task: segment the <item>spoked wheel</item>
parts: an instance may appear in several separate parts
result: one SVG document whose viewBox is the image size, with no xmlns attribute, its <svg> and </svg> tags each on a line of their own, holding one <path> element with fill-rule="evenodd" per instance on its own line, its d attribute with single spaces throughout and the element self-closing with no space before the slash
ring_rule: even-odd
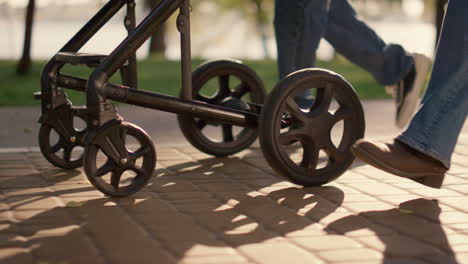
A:
<svg viewBox="0 0 468 264">
<path fill-rule="evenodd" d="M 85 145 L 82 140 L 86 132 L 86 122 L 82 119 L 84 118 L 77 115 L 77 111 L 69 106 L 65 105 L 56 109 L 45 115 L 45 120 L 42 124 L 39 131 L 39 146 L 42 154 L 50 163 L 58 167 L 68 170 L 74 169 L 82 166 L 82 156 Z"/>
<path fill-rule="evenodd" d="M 108 195 L 116 197 L 121 197 L 130 195 L 140 190 L 146 186 L 153 174 L 156 162 L 156 152 L 153 144 L 150 138 L 145 131 L 135 125 L 125 122 L 107 127 L 98 132 L 90 144 L 85 148 L 84 157 L 84 169 L 88 179 L 98 190 Z"/>
<path fill-rule="evenodd" d="M 353 143 L 364 136 L 365 127 L 364 114 L 360 101 L 351 85 L 339 75 L 329 71 L 317 69 L 305 69 L 290 75 L 281 81 L 270 94 L 263 108 L 260 120 L 259 133 L 260 144 L 265 157 L 270 165 L 277 173 L 294 183 L 305 186 L 318 186 L 334 180 L 345 172 L 355 159 L 349 148 Z M 314 99 L 309 106 L 302 108 L 297 104 L 297 94 L 304 94 L 304 90 L 313 95 Z"/>
<path fill-rule="evenodd" d="M 218 60 L 201 65 L 193 74 L 193 96 L 195 100 L 234 109 L 248 111 L 254 111 L 249 103 L 259 104 L 263 104 L 265 93 L 262 82 L 253 70 L 239 62 L 232 60 Z M 216 156 L 227 156 L 238 152 L 248 147 L 254 142 L 257 137 L 257 129 L 239 127 L 228 124 L 221 124 L 213 120 L 205 120 L 185 115 L 178 115 L 179 125 L 184 135 L 191 144 L 202 152 Z"/>
</svg>

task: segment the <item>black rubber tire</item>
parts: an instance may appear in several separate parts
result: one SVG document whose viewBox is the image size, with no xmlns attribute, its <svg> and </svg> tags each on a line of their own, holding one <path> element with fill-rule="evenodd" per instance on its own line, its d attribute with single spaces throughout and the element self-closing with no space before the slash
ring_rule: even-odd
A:
<svg viewBox="0 0 468 264">
<path fill-rule="evenodd" d="M 282 177 L 296 184 L 304 186 L 319 186 L 325 184 L 334 180 L 343 174 L 353 162 L 354 158 L 350 150 L 351 145 L 357 140 L 364 136 L 365 126 L 364 112 L 358 96 L 353 88 L 342 76 L 330 71 L 319 69 L 304 69 L 291 74 L 279 82 L 269 95 L 264 105 L 261 116 L 259 126 L 259 139 L 261 148 L 266 159 L 272 168 Z M 333 87 L 332 92 L 330 96 L 338 102 L 342 102 L 345 106 L 347 119 L 344 125 L 343 140 L 336 149 L 339 150 L 340 157 L 339 164 L 332 164 L 320 169 L 302 167 L 302 162 L 298 165 L 291 161 L 284 151 L 284 149 L 279 140 L 281 133 L 281 122 L 284 112 L 286 100 L 297 89 L 301 89 L 305 87 L 319 87 L 322 85 L 334 85 L 325 87 Z M 310 144 L 314 148 L 310 153 L 315 153 L 320 150 L 315 144 Z M 309 133 L 308 130 L 301 130 L 301 133 Z M 304 134 L 305 137 L 310 134 Z"/>
<path fill-rule="evenodd" d="M 91 143 L 86 146 L 83 157 L 84 170 L 88 179 L 93 186 L 101 192 L 113 197 L 125 197 L 137 192 L 145 187 L 153 175 L 157 160 L 155 148 L 150 137 L 142 128 L 130 123 L 122 123 L 103 128 L 97 132 Z M 144 158 L 140 168 L 134 164 L 131 155 L 139 151 L 131 152 L 126 148 L 124 140 L 124 147 L 112 145 L 112 149 L 124 149 L 125 157 L 133 163 L 129 162 L 123 165 L 119 165 L 108 156 L 109 168 L 106 173 L 99 175 L 99 170 L 106 166 L 107 162 L 101 168 L 97 168 L 97 153 L 102 148 L 99 142 L 107 141 L 115 144 L 112 140 L 112 134 L 122 136 L 122 130 L 125 130 L 125 133 L 130 135 L 139 141 L 142 152 L 138 158 Z M 123 172 L 132 169 L 137 170 L 137 175 L 128 186 L 119 187 L 120 177 Z M 102 176 L 108 173 L 115 173 L 119 174 L 118 178 L 117 187 L 103 180 Z"/>
<path fill-rule="evenodd" d="M 59 157 L 56 153 L 58 150 L 54 152 L 50 150 L 54 147 L 50 143 L 50 134 L 54 128 L 47 124 L 42 124 L 40 127 L 38 136 L 39 146 L 41 152 L 46 159 L 53 165 L 60 168 L 67 170 L 72 170 L 81 167 L 83 163 L 82 156 L 76 160 L 66 160 L 62 157 Z M 57 143 L 63 145 L 64 150 L 69 147 L 72 149 L 75 147 L 80 146 L 84 148 L 84 144 L 80 143 L 73 143 L 68 140 L 60 136 L 60 143 Z"/>
<path fill-rule="evenodd" d="M 208 81 L 219 76 L 226 75 L 233 75 L 247 84 L 252 102 L 256 104 L 263 104 L 266 94 L 264 88 L 263 83 L 254 71 L 247 66 L 236 60 L 223 59 L 225 60 L 219 60 L 211 61 L 201 65 L 194 71 L 192 76 L 193 84 L 193 97 L 197 100 L 197 94 Z M 244 128 L 234 140 L 230 142 L 215 142 L 206 137 L 198 127 L 194 118 L 188 115 L 178 115 L 178 122 L 181 130 L 186 139 L 197 149 L 205 153 L 219 157 L 223 157 L 237 153 L 249 147 L 256 139 L 258 135 L 256 128 Z"/>
</svg>

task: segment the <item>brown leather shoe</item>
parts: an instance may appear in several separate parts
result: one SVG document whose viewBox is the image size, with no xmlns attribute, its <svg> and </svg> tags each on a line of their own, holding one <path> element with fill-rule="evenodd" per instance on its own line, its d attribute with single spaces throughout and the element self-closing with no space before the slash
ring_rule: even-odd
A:
<svg viewBox="0 0 468 264">
<path fill-rule="evenodd" d="M 360 139 L 350 148 L 355 156 L 365 162 L 377 168 L 392 174 L 409 179 L 433 188 L 441 188 L 447 169 L 442 164 L 442 163 L 426 155 L 413 149 L 405 144 L 395 140 L 391 143 L 378 143 L 363 139 Z"/>
</svg>

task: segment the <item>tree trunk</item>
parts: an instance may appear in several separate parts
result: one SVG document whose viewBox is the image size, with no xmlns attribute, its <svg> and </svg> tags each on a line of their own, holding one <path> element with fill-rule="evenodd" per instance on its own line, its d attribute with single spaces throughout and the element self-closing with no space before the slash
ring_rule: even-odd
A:
<svg viewBox="0 0 468 264">
<path fill-rule="evenodd" d="M 256 7 L 256 22 L 257 30 L 259 31 L 264 55 L 265 58 L 271 58 L 268 46 L 267 36 L 265 28 L 265 14 L 263 9 L 261 0 L 254 0 L 254 3 Z"/>
<path fill-rule="evenodd" d="M 149 51 L 150 55 L 155 55 L 164 57 L 165 56 L 166 46 L 165 40 L 166 32 L 166 25 L 162 24 L 160 28 L 156 31 L 153 34 L 150 40 L 150 44 Z"/>
<path fill-rule="evenodd" d="M 157 56 L 165 57 L 166 45 L 165 41 L 166 31 L 166 25 L 165 23 L 161 25 L 159 29 L 154 32 L 150 40 L 149 54 L 152 56 L 156 55 Z M 145 0 L 145 4 L 147 8 L 152 9 L 158 5 L 161 1 L 162 0 Z"/>
<path fill-rule="evenodd" d="M 29 0 L 26 13 L 25 30 L 25 34 L 23 52 L 22 56 L 17 66 L 17 75 L 24 75 L 30 73 L 31 69 L 31 48 L 32 32 L 34 19 L 35 5 L 35 0 Z"/>
</svg>

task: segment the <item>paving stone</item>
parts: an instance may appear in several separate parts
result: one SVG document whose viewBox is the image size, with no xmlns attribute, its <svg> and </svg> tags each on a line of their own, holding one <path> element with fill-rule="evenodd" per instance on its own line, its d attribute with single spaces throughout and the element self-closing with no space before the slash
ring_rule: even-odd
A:
<svg viewBox="0 0 468 264">
<path fill-rule="evenodd" d="M 27 247 L 27 239 L 23 236 L 14 233 L 10 233 L 0 232 L 0 248 L 11 247 Z M 12 232 L 14 231 L 13 229 Z"/>
<path fill-rule="evenodd" d="M 166 246 L 172 250 L 179 256 L 189 257 L 204 256 L 221 255 L 225 255 L 229 254 L 232 255 L 236 255 L 236 251 L 232 248 L 226 244 L 220 241 L 213 239 L 197 239 L 196 244 L 193 240 L 173 241 L 166 242 Z"/>
<path fill-rule="evenodd" d="M 352 239 L 345 236 L 337 235 L 330 235 L 326 236 L 302 237 L 297 237 L 290 239 L 310 251 L 315 252 L 330 250 L 360 248 L 362 247 L 361 244 Z"/>
<path fill-rule="evenodd" d="M 49 188 L 53 190 L 55 196 L 64 197 L 103 197 L 104 195 L 91 185 L 89 184 L 68 184 L 66 185 L 63 184 L 59 185 L 55 185 Z"/>
<path fill-rule="evenodd" d="M 247 230 L 246 226 L 229 230 L 218 233 L 218 237 L 225 242 L 233 247 L 237 247 L 248 244 L 254 244 L 277 243 L 285 243 L 286 241 L 285 237 L 276 234 L 269 231 L 258 225 L 250 225 L 255 227 Z"/>
<path fill-rule="evenodd" d="M 426 188 L 422 189 L 417 189 L 411 190 L 411 192 L 423 197 L 428 198 L 434 198 L 436 199 L 442 197 L 450 197 L 463 196 L 460 193 L 446 189 L 441 189 Z"/>
<path fill-rule="evenodd" d="M 41 196 L 16 196 L 8 198 L 7 202 L 11 209 L 16 210 L 46 210 L 65 206 L 61 202 L 57 197 Z"/>
<path fill-rule="evenodd" d="M 362 237 L 358 237 L 357 240 L 358 240 L 367 246 L 382 252 L 386 255 L 394 257 L 419 257 L 427 255 L 443 255 L 443 251 L 442 251 L 431 245 L 403 235 L 395 234 L 393 235 L 376 236 Z"/>
<path fill-rule="evenodd" d="M 459 196 L 455 197 L 442 197 L 438 199 L 441 203 L 445 204 L 454 208 L 461 211 L 468 212 L 468 208 L 466 205 L 468 202 L 468 196 Z"/>
<path fill-rule="evenodd" d="M 458 174 L 455 174 L 455 175 L 448 173 L 450 174 L 445 177 L 444 182 L 442 188 L 445 188 L 446 186 L 462 184 L 466 184 L 468 183 L 466 179 L 461 177 L 458 177 Z M 462 175 L 464 174 L 459 174 Z"/>
<path fill-rule="evenodd" d="M 0 153 L 0 159 L 3 163 L 20 162 L 24 162 L 25 160 L 25 154 L 23 153 L 18 153 L 11 152 L 7 153 Z"/>
<path fill-rule="evenodd" d="M 203 183 L 197 184 L 197 188 L 198 187 L 203 190 L 210 192 L 214 192 L 231 191 L 235 191 L 250 190 L 245 185 L 236 183 L 232 182 L 234 183 Z"/>
<path fill-rule="evenodd" d="M 32 196 L 36 195 L 43 196 L 47 196 L 52 195 L 52 192 L 51 188 L 47 187 L 43 187 L 39 188 L 12 188 L 6 189 L 8 188 L 3 189 L 2 191 L 6 197 L 17 196 Z"/>
<path fill-rule="evenodd" d="M 192 214 L 205 213 L 213 212 L 216 208 L 218 208 L 222 205 L 217 201 L 213 199 L 202 200 L 204 201 L 199 200 L 194 202 L 188 201 L 184 203 L 178 203 L 174 202 L 173 205 L 180 211 L 184 213 Z"/>
<path fill-rule="evenodd" d="M 166 179 L 162 180 L 154 180 L 148 187 L 149 190 L 159 193 L 164 193 L 185 192 L 193 192 L 200 191 L 200 189 L 194 185 L 194 184 L 187 180 L 169 180 Z"/>
<path fill-rule="evenodd" d="M 349 210 L 354 212 L 373 211 L 377 211 L 390 210 L 396 208 L 392 205 L 384 202 L 378 201 L 372 201 L 368 202 L 358 202 L 346 203 L 342 206 Z"/>
<path fill-rule="evenodd" d="M 428 262 L 419 259 L 413 258 L 396 257 L 390 256 L 384 256 L 384 260 L 380 263 L 391 264 L 427 264 Z M 373 262 L 363 262 L 363 264 L 368 263 L 375 263 Z"/>
<path fill-rule="evenodd" d="M 64 227 L 39 231 L 29 238 L 30 244 L 33 249 L 33 254 L 41 261 L 53 263 L 61 263 L 65 262 L 72 263 L 105 263 L 105 261 L 88 237 L 81 231 L 79 226 L 66 226 Z"/>
<path fill-rule="evenodd" d="M 344 249 L 325 251 L 318 252 L 319 256 L 327 261 L 336 262 L 359 263 L 362 261 L 371 260 L 376 262 L 374 263 L 383 263 L 381 262 L 384 258 L 382 253 L 376 251 L 371 249 L 365 248 L 354 248 L 352 249 Z"/>
<path fill-rule="evenodd" d="M 361 184 L 366 183 L 366 184 L 370 182 L 376 182 L 375 180 L 366 175 L 361 174 L 353 172 L 354 171 L 349 171 L 347 172 L 336 180 L 336 182 L 341 183 L 355 184 L 357 185 Z"/>
<path fill-rule="evenodd" d="M 460 259 L 460 255 L 456 256 L 455 256 L 452 254 L 448 254 L 446 255 L 440 256 L 442 255 L 430 256 L 424 256 L 420 258 L 428 263 L 438 264 L 442 263 L 446 264 L 451 264 L 466 263 L 466 258 L 464 261 L 462 256 Z"/>
<path fill-rule="evenodd" d="M 24 168 L 0 168 L 0 177 L 9 177 L 26 176 L 30 176 L 37 175 L 38 173 L 38 171 L 32 168 L 26 168 L 22 167 Z"/>
<path fill-rule="evenodd" d="M 446 224 L 466 223 L 468 220 L 468 213 L 462 212 L 441 212 L 440 216 L 439 217 L 441 223 Z"/>
<path fill-rule="evenodd" d="M 132 196 L 118 199 L 106 197 L 90 185 L 82 169 L 67 171 L 55 168 L 36 152 L 0 156 L 0 172 L 8 170 L 34 174 L 23 176 L 16 175 L 0 177 L 0 263 L 96 263 L 183 263 L 187 264 L 232 263 L 252 264 L 265 263 L 394 263 L 398 264 L 443 263 L 468 263 L 468 221 L 465 195 L 468 184 L 468 167 L 463 164 L 468 152 L 468 136 L 462 137 L 455 156 L 453 169 L 448 173 L 443 190 L 430 189 L 412 181 L 390 175 L 356 160 L 351 169 L 334 182 L 319 187 L 303 188 L 277 177 L 265 160 L 258 144 L 229 158 L 213 158 L 184 143 L 176 145 L 167 143 L 158 148 L 159 159 L 156 173 L 146 188 Z"/>
<path fill-rule="evenodd" d="M 384 183 L 370 183 L 368 184 L 355 185 L 351 186 L 351 187 L 360 191 L 366 194 L 374 196 L 391 195 L 403 194 L 407 194 L 408 192 L 401 189 L 395 187 L 390 184 Z M 349 183 L 348 186 L 350 186 Z"/>
<path fill-rule="evenodd" d="M 188 200 L 199 200 L 208 199 L 212 197 L 211 193 L 200 191 L 189 191 L 185 192 L 180 192 L 164 193 L 160 193 L 158 194 L 161 199 L 164 199 L 169 201 Z"/>
<path fill-rule="evenodd" d="M 415 189 L 419 190 L 422 189 L 426 189 L 427 187 L 416 182 L 407 180 L 409 181 L 404 180 L 406 181 L 393 182 L 392 185 L 398 188 L 410 191 Z"/>
<path fill-rule="evenodd" d="M 2 264 L 30 264 L 35 263 L 33 256 L 30 251 L 29 249 L 17 247 L 8 247 L 4 248 L 0 248 L 0 260 Z"/>
<path fill-rule="evenodd" d="M 278 263 L 278 264 L 289 263 L 322 263 L 324 262 L 311 253 L 292 244 L 286 243 L 269 243 L 265 244 L 249 244 L 238 247 L 238 250 L 257 263 L 273 264 Z"/>
<path fill-rule="evenodd" d="M 450 228 L 460 231 L 468 231 L 468 223 L 463 223 L 459 224 L 449 224 Z"/>
<path fill-rule="evenodd" d="M 38 187 L 45 187 L 49 186 L 49 183 L 47 182 L 39 176 L 35 175 L 36 176 L 32 176 L 4 177 L 0 177 L 0 188 L 19 188 Z"/>
<path fill-rule="evenodd" d="M 12 211 L 12 217 L 17 223 L 24 224 L 34 225 L 41 224 L 49 224 L 53 225 L 68 224 L 74 223 L 76 222 L 73 217 L 70 211 L 65 208 L 60 207 L 55 209 L 49 210 L 18 210 Z"/>
<path fill-rule="evenodd" d="M 467 244 L 464 244 L 460 245 L 455 245 L 450 248 L 453 250 L 453 252 L 460 253 L 468 253 L 468 246 Z"/>
<path fill-rule="evenodd" d="M 116 206 L 95 206 L 91 207 L 81 207 L 75 208 L 82 219 L 81 226 L 90 234 L 93 239 L 100 247 L 106 257 L 112 263 L 154 263 L 155 258 L 162 261 L 160 262 L 167 263 L 172 261 L 170 256 L 160 247 L 158 242 L 151 238 L 142 226 L 136 223 L 121 209 Z"/>
<path fill-rule="evenodd" d="M 458 184 L 456 185 L 450 185 L 445 188 L 452 190 L 453 190 L 457 192 L 465 195 L 468 194 L 468 184 Z"/>
<path fill-rule="evenodd" d="M 329 234 L 334 234 L 334 232 L 330 230 L 324 230 L 324 226 L 320 224 L 316 223 L 315 223 L 301 229 L 295 230 L 292 231 L 285 234 L 284 233 L 285 237 L 291 237 L 289 238 L 300 237 L 304 237 L 321 236 L 325 236 Z"/>
<path fill-rule="evenodd" d="M 235 264 L 237 263 L 242 264 L 249 263 L 247 259 L 239 255 L 216 255 L 212 256 L 201 256 L 189 257 L 185 257 L 177 263 L 184 264 Z"/>
</svg>

